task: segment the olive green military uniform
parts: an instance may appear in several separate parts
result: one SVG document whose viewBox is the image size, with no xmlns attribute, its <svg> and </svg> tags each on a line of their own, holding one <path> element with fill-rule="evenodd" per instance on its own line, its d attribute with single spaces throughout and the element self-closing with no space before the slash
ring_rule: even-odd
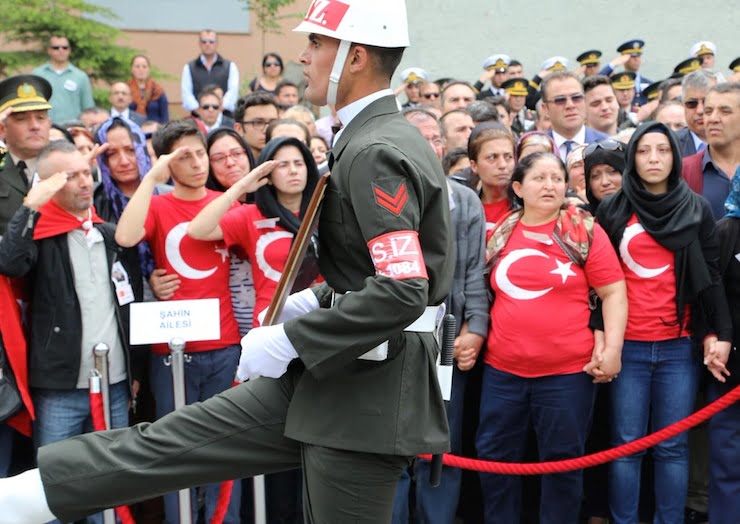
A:
<svg viewBox="0 0 740 524">
<path fill-rule="evenodd" d="M 322 308 L 285 323 L 285 331 L 300 357 L 280 379 L 258 379 L 243 384 L 202 403 L 185 407 L 152 424 L 79 437 L 40 449 L 39 464 L 50 509 L 62 520 L 73 520 L 98 510 L 190 486 L 302 467 L 307 523 L 389 522 L 396 480 L 413 455 L 423 452 L 442 452 L 448 449 L 447 422 L 435 372 L 438 348 L 432 333 L 402 331 L 429 306 L 441 303 L 449 291 L 453 267 L 447 187 L 440 165 L 424 138 L 399 115 L 394 97 L 384 97 L 372 103 L 348 124 L 332 151 L 333 166 L 320 220 L 320 266 L 327 283 L 315 290 Z M 395 278 L 377 273 L 370 248 L 377 259 L 378 240 L 399 232 L 417 232 L 427 278 Z M 357 359 L 387 339 L 389 346 L 388 358 L 382 362 Z M 392 249 L 408 253 L 414 249 L 400 244 Z"/>
</svg>

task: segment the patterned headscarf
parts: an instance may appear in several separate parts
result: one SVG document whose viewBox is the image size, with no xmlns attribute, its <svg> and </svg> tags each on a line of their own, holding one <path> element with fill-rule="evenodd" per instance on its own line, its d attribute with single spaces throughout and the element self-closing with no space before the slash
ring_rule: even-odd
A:
<svg viewBox="0 0 740 524">
<path fill-rule="evenodd" d="M 145 135 L 139 126 L 132 121 L 118 116 L 112 118 L 101 124 L 96 134 L 97 141 L 100 145 L 107 143 L 107 134 L 114 123 L 118 124 L 122 123 L 129 131 L 133 138 L 133 143 L 140 179 L 151 169 L 151 162 L 147 151 Z M 106 160 L 102 159 L 99 163 L 99 172 L 105 195 L 112 207 L 117 222 L 129 200 L 120 190 L 111 176 L 111 172 Z M 155 267 L 151 250 L 147 243 L 143 241 L 137 245 L 142 273 L 147 279 Z M 158 193 L 155 188 L 154 194 Z"/>
</svg>

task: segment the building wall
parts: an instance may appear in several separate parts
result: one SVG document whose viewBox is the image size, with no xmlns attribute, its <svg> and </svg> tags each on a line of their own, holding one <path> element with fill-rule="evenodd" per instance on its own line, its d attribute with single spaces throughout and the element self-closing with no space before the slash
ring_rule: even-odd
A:
<svg viewBox="0 0 740 524">
<path fill-rule="evenodd" d="M 700 4 L 683 0 L 653 2 L 589 0 L 521 0 L 517 2 L 497 0 L 407 0 L 411 44 L 400 67 L 420 66 L 428 70 L 433 78 L 448 76 L 475 81 L 482 71 L 481 62 L 490 54 L 503 52 L 523 62 L 527 76 L 533 76 L 547 57 L 562 54 L 574 62 L 577 55 L 590 48 L 603 50 L 605 62 L 616 54 L 616 46 L 629 39 L 640 38 L 646 41 L 642 72 L 654 81 L 669 76 L 676 64 L 688 56 L 689 47 L 698 40 L 710 39 L 718 46 L 718 70 L 725 72 L 730 61 L 740 55 L 737 30 L 740 25 L 740 0 L 706 0 Z M 161 30 L 134 30 L 124 27 L 127 37 L 126 44 L 144 51 L 156 67 L 172 77 L 163 81 L 175 115 L 180 114 L 179 78 L 183 65 L 198 54 L 197 34 L 191 14 L 202 13 L 205 5 L 210 17 L 203 17 L 203 26 L 220 30 L 220 53 L 238 63 L 244 87 L 259 72 L 263 47 L 261 33 L 242 11 L 239 15 L 245 26 L 242 31 L 235 30 L 233 20 L 225 21 L 211 15 L 218 10 L 215 3 L 190 0 L 180 0 Z M 297 15 L 282 20 L 283 33 L 264 35 L 264 49 L 280 53 L 287 66 L 287 76 L 296 82 L 302 79 L 297 58 L 305 43 L 305 36 L 290 32 L 308 5 L 308 0 L 297 0 L 294 5 L 284 9 L 282 14 Z M 180 19 L 189 30 L 176 30 Z M 219 0 L 223 3 L 244 5 L 236 0 Z M 224 11 L 223 16 L 235 18 L 232 11 Z M 109 0 L 100 0 L 96 3 L 114 4 Z"/>
</svg>

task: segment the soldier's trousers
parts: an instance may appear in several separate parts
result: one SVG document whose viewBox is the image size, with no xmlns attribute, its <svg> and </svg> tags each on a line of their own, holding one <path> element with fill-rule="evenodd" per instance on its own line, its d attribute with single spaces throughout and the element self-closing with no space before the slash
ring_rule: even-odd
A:
<svg viewBox="0 0 740 524">
<path fill-rule="evenodd" d="M 50 510 L 62 521 L 73 521 L 106 508 L 135 502 L 193 486 L 299 468 L 303 468 L 305 521 L 310 524 L 365 523 L 377 524 L 390 521 L 396 484 L 404 468 L 410 464 L 410 457 L 366 453 L 334 449 L 298 442 L 284 436 L 285 419 L 294 385 L 289 373 L 280 380 L 260 379 L 237 386 L 204 402 L 184 407 L 153 423 L 145 423 L 129 428 L 88 434 L 40 448 L 38 462 Z"/>
</svg>

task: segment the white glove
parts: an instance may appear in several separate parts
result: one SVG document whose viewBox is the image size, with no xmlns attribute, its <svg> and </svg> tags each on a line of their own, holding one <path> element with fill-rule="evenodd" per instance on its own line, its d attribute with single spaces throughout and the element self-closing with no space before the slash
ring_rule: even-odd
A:
<svg viewBox="0 0 740 524">
<path fill-rule="evenodd" d="M 289 364 L 294 359 L 299 357 L 286 334 L 282 323 L 271 326 L 253 328 L 241 340 L 242 350 L 236 376 L 239 381 L 244 381 L 262 376 L 272 378 L 279 378 L 286 372 Z"/>
<path fill-rule="evenodd" d="M 320 308 L 317 297 L 311 289 L 307 288 L 299 292 L 289 295 L 277 322 L 282 323 Z M 267 313 L 267 309 L 260 311 L 257 318 L 261 326 Z"/>
</svg>

